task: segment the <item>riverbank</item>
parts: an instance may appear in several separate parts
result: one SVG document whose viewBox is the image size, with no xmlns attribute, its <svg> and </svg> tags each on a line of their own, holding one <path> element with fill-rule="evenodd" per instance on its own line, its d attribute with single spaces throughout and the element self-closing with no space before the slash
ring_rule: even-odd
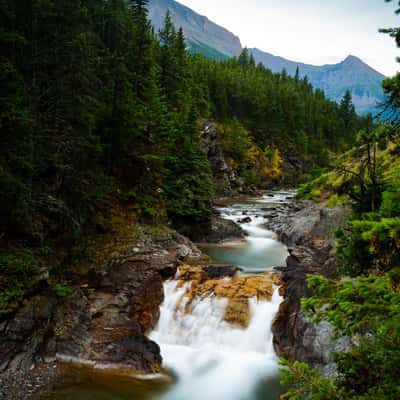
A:
<svg viewBox="0 0 400 400">
<path fill-rule="evenodd" d="M 76 275 L 69 287 L 71 294 L 62 298 L 56 296 L 45 279 L 41 291 L 26 301 L 16 314 L 2 321 L 0 325 L 0 397 L 9 400 L 30 399 L 40 388 L 58 380 L 58 363 L 68 361 L 88 365 L 127 368 L 138 374 L 160 373 L 162 360 L 159 346 L 146 337 L 159 320 L 159 308 L 164 298 L 163 280 L 174 276 L 179 265 L 188 257 L 199 261 L 204 257 L 192 242 L 167 227 L 138 225 L 133 218 L 123 215 L 113 226 L 109 233 L 101 235 L 91 241 L 89 256 L 81 260 L 75 271 Z"/>
<path fill-rule="evenodd" d="M 350 212 L 350 208 L 340 207 L 327 207 L 325 203 L 316 203 L 312 201 L 306 201 L 299 203 L 282 204 L 274 210 L 266 210 L 266 227 L 276 232 L 280 240 L 287 245 L 290 255 L 284 268 L 277 268 L 281 271 L 284 284 L 284 300 L 281 305 L 273 325 L 274 339 L 274 346 L 278 355 L 292 361 L 306 362 L 313 367 L 321 370 L 327 375 L 336 375 L 336 365 L 333 358 L 333 353 L 348 348 L 351 344 L 348 338 L 335 338 L 332 326 L 325 321 L 315 325 L 306 316 L 301 304 L 301 299 L 309 297 L 312 293 L 307 284 L 307 276 L 317 274 L 334 279 L 338 277 L 338 270 L 341 266 L 335 255 L 336 248 L 335 231 L 339 228 L 345 228 Z"/>
</svg>

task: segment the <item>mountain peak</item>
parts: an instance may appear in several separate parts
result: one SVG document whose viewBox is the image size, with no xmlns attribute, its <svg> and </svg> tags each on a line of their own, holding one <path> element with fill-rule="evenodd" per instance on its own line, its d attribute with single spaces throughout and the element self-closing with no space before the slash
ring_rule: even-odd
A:
<svg viewBox="0 0 400 400">
<path fill-rule="evenodd" d="M 346 65 L 356 66 L 357 65 L 365 65 L 365 63 L 359 58 L 353 55 L 348 55 L 345 59 L 341 64 Z"/>
</svg>

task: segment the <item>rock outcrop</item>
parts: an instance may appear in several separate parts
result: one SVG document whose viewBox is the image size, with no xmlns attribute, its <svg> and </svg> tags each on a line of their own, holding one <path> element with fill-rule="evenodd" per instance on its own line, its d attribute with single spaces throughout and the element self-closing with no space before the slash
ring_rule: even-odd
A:
<svg viewBox="0 0 400 400">
<path fill-rule="evenodd" d="M 344 207 L 326 208 L 324 204 L 317 204 L 313 202 L 305 202 L 300 205 L 282 205 L 278 209 L 267 212 L 266 219 L 266 226 L 277 233 L 281 240 L 289 246 L 290 256 L 287 261 L 287 267 L 281 269 L 284 286 L 284 301 L 281 306 L 273 326 L 274 344 L 277 354 L 290 360 L 299 360 L 321 369 L 329 375 L 335 374 L 336 369 L 332 354 L 350 346 L 350 340 L 346 338 L 335 339 L 332 325 L 325 322 L 315 325 L 306 317 L 300 303 L 301 299 L 312 295 L 312 291 L 307 287 L 307 274 L 318 274 L 331 278 L 336 278 L 339 265 L 335 257 L 335 247 L 334 232 L 336 228 L 345 226 L 350 211 Z"/>
<path fill-rule="evenodd" d="M 201 145 L 208 157 L 214 180 L 216 193 L 217 196 L 230 196 L 233 192 L 233 188 L 236 181 L 236 176 L 233 170 L 229 168 L 229 167 L 225 160 L 222 148 L 218 140 L 218 128 L 216 123 L 210 121 L 204 120 L 201 135 Z"/>
<path fill-rule="evenodd" d="M 250 321 L 250 299 L 256 298 L 259 300 L 271 300 L 275 287 L 281 285 L 280 274 L 270 273 L 248 276 L 237 275 L 238 270 L 236 267 L 226 266 L 195 267 L 188 265 L 184 265 L 179 268 L 178 277 L 181 286 L 190 281 L 190 286 L 184 295 L 187 309 L 189 310 L 191 303 L 197 299 L 213 296 L 218 298 L 227 300 L 227 306 L 225 314 L 225 322 L 242 327 L 247 327 Z"/>
<path fill-rule="evenodd" d="M 92 248 L 93 254 L 84 269 L 87 271 L 84 278 L 79 278 L 79 285 L 73 287 L 73 294 L 64 300 L 57 297 L 51 287 L 43 288 L 40 295 L 32 297 L 13 317 L 0 322 L 0 387 L 4 376 L 12 376 L 14 371 L 28 371 L 44 361 L 69 361 L 87 365 L 126 368 L 138 374 L 159 372 L 162 362 L 159 346 L 147 338 L 149 331 L 154 328 L 159 318 L 159 307 L 163 300 L 163 279 L 173 277 L 182 261 L 186 259 L 196 260 L 202 253 L 187 239 L 173 231 L 167 229 L 156 231 L 147 231 L 136 225 L 131 225 L 127 222 L 123 232 L 114 233 L 106 240 L 101 240 Z M 8 386 L 8 391 L 12 393 L 12 388 Z"/>
<path fill-rule="evenodd" d="M 196 239 L 196 243 L 220 243 L 228 240 L 237 239 L 243 239 L 246 235 L 245 231 L 237 224 L 233 221 L 227 220 L 217 216 L 213 216 L 211 219 L 211 226 L 209 230 L 205 232 L 201 232 Z"/>
</svg>

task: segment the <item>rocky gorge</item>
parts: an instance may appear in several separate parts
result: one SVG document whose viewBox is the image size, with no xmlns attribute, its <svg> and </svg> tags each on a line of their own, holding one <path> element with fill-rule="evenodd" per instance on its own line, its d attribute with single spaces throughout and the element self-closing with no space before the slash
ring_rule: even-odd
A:
<svg viewBox="0 0 400 400">
<path fill-rule="evenodd" d="M 281 241 L 287 245 L 290 254 L 285 267 L 280 267 L 277 272 L 246 276 L 239 274 L 239 269 L 231 265 L 214 265 L 208 256 L 189 240 L 170 229 L 144 227 L 124 221 L 124 229 L 96 244 L 97 251 L 85 267 L 85 278 L 74 287 L 73 294 L 62 302 L 48 289 L 32 298 L 12 319 L 0 324 L 1 375 L 1 398 L 14 399 L 27 399 L 45 386 L 45 390 L 63 374 L 62 365 L 67 362 L 90 367 L 129 371 L 135 375 L 162 373 L 162 359 L 159 345 L 147 337 L 159 322 L 161 305 L 165 298 L 164 281 L 176 276 L 182 287 L 190 281 L 191 289 L 185 296 L 186 308 L 197 298 L 215 297 L 229 299 L 224 319 L 227 323 L 246 329 L 250 322 L 250 298 L 271 301 L 275 286 L 280 286 L 283 300 L 272 326 L 274 347 L 277 355 L 293 360 L 306 361 L 331 375 L 335 369 L 331 353 L 350 344 L 344 339 L 334 341 L 332 328 L 327 324 L 313 325 L 305 315 L 300 305 L 300 299 L 311 294 L 307 286 L 307 274 L 317 273 L 334 278 L 337 265 L 334 255 L 334 228 L 345 224 L 348 210 L 339 207 L 330 209 L 323 204 L 308 202 L 297 204 L 291 200 L 260 209 L 265 227 L 276 233 Z M 210 243 L 231 240 L 242 240 L 248 234 L 235 223 L 216 215 L 209 236 L 202 239 Z M 26 386 L 21 387 L 16 378 L 20 375 Z M 244 215 L 242 219 L 251 222 L 251 217 Z"/>
</svg>

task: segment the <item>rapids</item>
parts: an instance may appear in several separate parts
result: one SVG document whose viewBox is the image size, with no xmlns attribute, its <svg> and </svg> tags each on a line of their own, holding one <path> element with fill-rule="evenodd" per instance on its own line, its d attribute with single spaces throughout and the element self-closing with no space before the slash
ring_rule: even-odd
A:
<svg viewBox="0 0 400 400">
<path fill-rule="evenodd" d="M 187 307 L 185 293 L 190 290 L 190 282 L 180 286 L 178 281 L 171 280 L 164 283 L 165 300 L 161 307 L 161 315 L 157 329 L 151 334 L 151 338 L 160 345 L 165 367 L 173 371 L 177 378 L 176 382 L 168 392 L 161 396 L 161 400 L 276 400 L 279 395 L 279 375 L 278 360 L 273 348 L 271 327 L 282 300 L 279 294 L 279 289 L 275 288 L 271 301 L 259 301 L 255 298 L 250 300 L 250 322 L 246 329 L 231 325 L 224 320 L 228 299 L 211 296 L 196 299 Z M 264 195 L 261 199 L 243 204 L 233 205 L 219 209 L 222 217 L 239 223 L 248 234 L 245 242 L 236 242 L 206 247 L 205 250 L 216 262 L 237 264 L 246 273 L 272 271 L 272 267 L 283 265 L 288 254 L 285 246 L 277 241 L 275 234 L 261 226 L 264 221 L 262 209 L 287 201 L 288 197 L 293 196 L 291 192 Z M 252 221 L 240 222 L 249 217 Z"/>
<path fill-rule="evenodd" d="M 292 192 L 277 192 L 273 194 L 265 195 L 261 198 L 251 199 L 243 203 L 216 208 L 222 218 L 238 223 L 241 227 L 248 235 L 244 241 L 230 241 L 219 244 L 210 244 L 201 246 L 202 250 L 210 256 L 215 262 L 238 265 L 244 271 L 248 273 L 254 273 L 272 270 L 273 267 L 285 265 L 288 254 L 286 247 L 278 241 L 275 233 L 261 226 L 265 221 L 263 213 L 263 209 L 269 208 L 274 208 L 285 202 L 295 194 Z M 249 217 L 251 222 L 247 222 Z"/>
</svg>

